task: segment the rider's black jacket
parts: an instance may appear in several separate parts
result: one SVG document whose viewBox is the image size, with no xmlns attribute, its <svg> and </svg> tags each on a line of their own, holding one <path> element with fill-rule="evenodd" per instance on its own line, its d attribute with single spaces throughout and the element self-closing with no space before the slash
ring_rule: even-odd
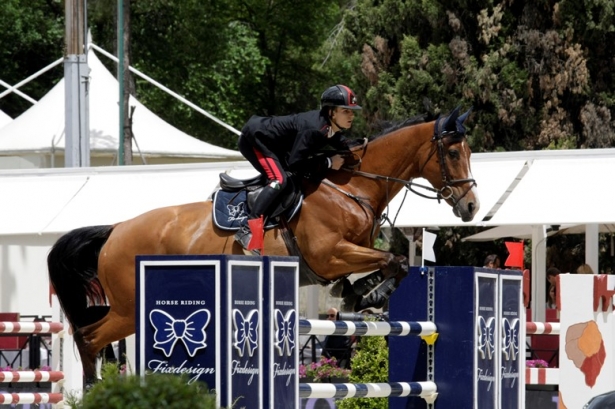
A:
<svg viewBox="0 0 615 409">
<path fill-rule="evenodd" d="M 325 155 L 315 155 L 328 144 L 336 150 L 349 151 L 348 140 L 341 132 L 335 133 L 330 139 L 328 136 L 330 125 L 325 117 L 321 115 L 321 111 L 315 110 L 291 115 L 274 117 L 266 117 L 252 116 L 243 128 L 242 133 L 248 140 L 257 139 L 279 158 L 282 164 L 289 170 L 309 176 L 313 178 L 322 179 L 328 168 L 328 161 Z"/>
</svg>

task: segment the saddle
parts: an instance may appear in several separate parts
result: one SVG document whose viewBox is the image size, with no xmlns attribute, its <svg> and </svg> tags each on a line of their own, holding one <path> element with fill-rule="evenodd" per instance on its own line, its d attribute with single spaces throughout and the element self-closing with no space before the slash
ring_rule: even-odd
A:
<svg viewBox="0 0 615 409">
<path fill-rule="evenodd" d="M 220 173 L 220 189 L 213 193 L 213 219 L 216 226 L 224 230 L 238 230 L 242 223 L 249 215 L 250 209 L 258 198 L 260 191 L 267 182 L 266 176 L 260 175 L 247 179 L 236 179 L 225 173 Z M 279 225 L 281 217 L 290 220 L 298 214 L 303 198 L 298 178 L 295 174 L 287 173 L 287 185 L 267 213 L 267 217 L 265 221 L 265 229 L 270 229 Z"/>
</svg>

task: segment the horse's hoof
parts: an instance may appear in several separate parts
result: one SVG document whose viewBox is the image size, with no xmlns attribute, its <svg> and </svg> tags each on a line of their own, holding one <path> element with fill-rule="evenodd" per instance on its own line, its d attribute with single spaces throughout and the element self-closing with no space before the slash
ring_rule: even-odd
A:
<svg viewBox="0 0 615 409">
<path fill-rule="evenodd" d="M 333 284 L 329 292 L 332 297 L 339 298 L 343 298 L 353 293 L 352 285 L 348 279 L 345 277 Z"/>
<path fill-rule="evenodd" d="M 359 279 L 355 281 L 352 285 L 352 289 L 356 295 L 364 296 L 375 288 L 383 281 L 384 277 L 383 273 L 381 271 L 377 271 Z"/>
<path fill-rule="evenodd" d="M 374 292 L 370 293 L 367 297 L 361 297 L 361 299 L 357 300 L 354 307 L 354 312 L 359 312 L 366 309 L 378 309 L 383 308 L 387 300 L 383 295 L 374 291 Z"/>
<path fill-rule="evenodd" d="M 98 383 L 99 379 L 97 378 L 87 378 L 84 383 L 84 385 L 83 389 L 86 394 L 88 392 Z"/>
<path fill-rule="evenodd" d="M 353 293 L 349 295 L 345 297 L 344 297 L 340 305 L 340 311 L 343 312 L 356 312 L 355 307 L 361 300 L 363 297 L 360 296 Z"/>
</svg>

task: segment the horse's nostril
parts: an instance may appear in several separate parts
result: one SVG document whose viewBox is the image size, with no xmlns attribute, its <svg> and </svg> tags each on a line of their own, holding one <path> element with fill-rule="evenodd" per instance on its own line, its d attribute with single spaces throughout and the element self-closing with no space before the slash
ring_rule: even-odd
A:
<svg viewBox="0 0 615 409">
<path fill-rule="evenodd" d="M 468 205 L 468 210 L 470 214 L 473 214 L 475 210 L 475 206 L 474 202 L 470 202 Z"/>
</svg>

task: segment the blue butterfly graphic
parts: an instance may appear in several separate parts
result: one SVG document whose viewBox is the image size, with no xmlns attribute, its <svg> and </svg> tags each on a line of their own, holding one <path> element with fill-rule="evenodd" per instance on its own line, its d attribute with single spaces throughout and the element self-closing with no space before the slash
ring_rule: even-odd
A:
<svg viewBox="0 0 615 409">
<path fill-rule="evenodd" d="M 201 309 L 194 312 L 184 320 L 177 320 L 165 311 L 155 309 L 150 312 L 150 322 L 155 329 L 154 336 L 154 348 L 161 349 L 164 353 L 166 357 L 170 357 L 175 345 L 178 340 L 182 341 L 186 348 L 190 357 L 194 357 L 196 351 L 206 347 L 206 334 L 205 330 L 210 320 L 210 312 L 205 309 Z"/>
<path fill-rule="evenodd" d="M 491 317 L 486 320 L 483 316 L 479 316 L 477 321 L 478 341 L 478 350 L 480 354 L 482 359 L 489 358 L 487 359 L 492 359 L 494 353 L 495 345 L 494 336 L 495 326 L 495 322 L 494 317 Z"/>
<path fill-rule="evenodd" d="M 275 313 L 275 320 L 276 328 L 275 345 L 278 350 L 280 356 L 284 356 L 284 350 L 288 351 L 286 356 L 290 356 L 295 345 L 296 310 L 292 309 L 287 312 L 285 317 L 280 310 L 276 308 Z"/>
<path fill-rule="evenodd" d="M 518 318 L 516 318 L 511 321 L 505 318 L 502 323 L 503 329 L 502 339 L 503 345 L 503 354 L 506 360 L 516 360 L 519 350 L 519 331 L 520 323 Z"/>
<path fill-rule="evenodd" d="M 259 314 L 258 310 L 253 310 L 249 312 L 245 318 L 240 310 L 234 309 L 233 312 L 234 328 L 235 326 L 234 337 L 235 341 L 233 345 L 239 352 L 240 357 L 244 357 L 244 349 L 247 349 L 247 353 L 251 357 L 258 344 L 258 336 Z"/>
</svg>

